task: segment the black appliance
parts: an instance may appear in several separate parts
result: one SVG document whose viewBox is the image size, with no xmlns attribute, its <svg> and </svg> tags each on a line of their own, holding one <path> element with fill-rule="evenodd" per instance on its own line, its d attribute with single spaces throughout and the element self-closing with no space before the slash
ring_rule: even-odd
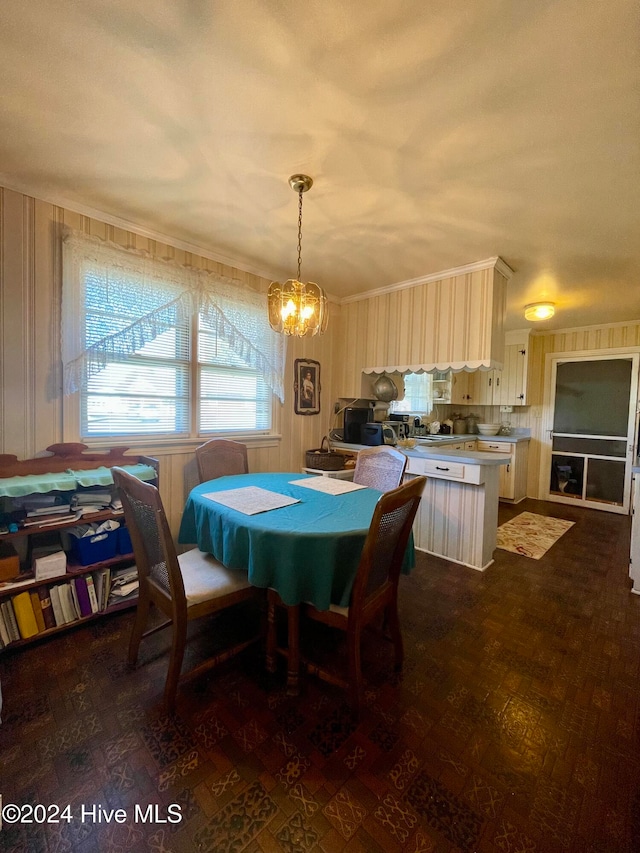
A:
<svg viewBox="0 0 640 853">
<path fill-rule="evenodd" d="M 361 431 L 359 441 L 359 443 L 365 446 L 378 446 L 384 444 L 383 424 L 379 423 L 369 422 L 369 423 L 361 425 Z"/>
<path fill-rule="evenodd" d="M 348 443 L 359 444 L 361 440 L 361 425 L 368 423 L 372 420 L 372 410 L 368 408 L 347 407 L 344 411 L 344 442 Z"/>
</svg>

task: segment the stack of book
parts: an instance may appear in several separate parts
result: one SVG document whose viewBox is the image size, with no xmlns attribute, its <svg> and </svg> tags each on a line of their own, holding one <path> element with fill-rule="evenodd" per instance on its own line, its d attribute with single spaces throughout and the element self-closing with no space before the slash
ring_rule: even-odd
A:
<svg viewBox="0 0 640 853">
<path fill-rule="evenodd" d="M 111 506 L 111 490 L 104 488 L 90 488 L 74 493 L 71 500 L 71 508 L 83 515 L 103 511 Z"/>
<path fill-rule="evenodd" d="M 131 566 L 120 569 L 105 568 L 79 575 L 63 582 L 24 591 L 0 600 L 0 649 L 16 641 L 30 638 L 46 630 L 71 623 L 103 611 L 109 607 L 136 598 L 138 589 L 137 567 Z"/>
<path fill-rule="evenodd" d="M 69 502 L 58 495 L 42 494 L 44 495 L 31 495 L 13 502 L 17 508 L 21 509 L 25 514 L 20 524 L 25 528 L 34 527 L 43 527 L 76 520 L 79 516 L 72 508 Z"/>
</svg>

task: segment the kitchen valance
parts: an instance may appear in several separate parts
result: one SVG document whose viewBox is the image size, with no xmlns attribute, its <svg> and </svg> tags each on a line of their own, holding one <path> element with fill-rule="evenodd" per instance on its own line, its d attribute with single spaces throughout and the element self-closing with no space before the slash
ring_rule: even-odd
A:
<svg viewBox="0 0 640 853">
<path fill-rule="evenodd" d="M 426 373 L 445 372 L 450 370 L 455 373 L 465 371 L 470 372 L 480 370 L 503 369 L 503 363 L 491 359 L 466 362 L 441 362 L 433 364 L 401 365 L 366 367 L 362 370 L 366 374 L 399 373 L 401 374 L 412 373 Z"/>
<path fill-rule="evenodd" d="M 217 335 L 247 364 L 260 373 L 271 390 L 284 402 L 284 370 L 286 354 L 286 338 L 272 331 L 268 322 L 266 295 L 257 292 L 242 283 L 219 274 L 179 264 L 136 249 L 127 248 L 70 229 L 65 232 L 63 246 L 62 350 L 64 372 L 64 390 L 67 395 L 85 387 L 88 379 L 103 370 L 108 362 L 126 360 L 138 350 L 164 332 L 177 327 L 187 319 L 201 314 L 214 324 Z M 126 327 L 116 327 L 109 304 L 104 305 L 104 319 L 85 330 L 84 306 L 94 284 L 94 291 L 108 294 L 108 303 L 124 307 L 131 320 Z M 140 286 L 131 287 L 131 281 Z"/>
</svg>

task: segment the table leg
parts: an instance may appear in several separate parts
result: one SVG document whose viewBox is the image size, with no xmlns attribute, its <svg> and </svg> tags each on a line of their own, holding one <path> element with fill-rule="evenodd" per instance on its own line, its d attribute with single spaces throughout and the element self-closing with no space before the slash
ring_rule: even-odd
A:
<svg viewBox="0 0 640 853">
<path fill-rule="evenodd" d="M 288 661 L 287 684 L 286 693 L 290 696 L 299 696 L 300 665 L 299 626 L 300 606 L 287 606 L 288 634 Z"/>
<path fill-rule="evenodd" d="M 279 598 L 273 590 L 269 589 L 267 599 L 267 618 L 268 622 L 267 629 L 266 660 L 266 667 L 268 672 L 272 674 L 276 671 L 277 642 L 276 619 L 276 608 Z"/>
</svg>

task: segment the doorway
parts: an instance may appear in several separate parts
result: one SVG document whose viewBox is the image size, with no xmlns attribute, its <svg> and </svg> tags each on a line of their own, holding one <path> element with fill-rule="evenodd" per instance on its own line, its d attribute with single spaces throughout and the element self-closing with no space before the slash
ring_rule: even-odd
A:
<svg viewBox="0 0 640 853">
<path fill-rule="evenodd" d="M 636 438 L 636 417 L 639 353 L 614 355 L 570 357 L 550 357 L 550 394 L 541 469 L 540 493 L 546 500 L 627 514 L 630 506 L 631 478 Z"/>
</svg>

